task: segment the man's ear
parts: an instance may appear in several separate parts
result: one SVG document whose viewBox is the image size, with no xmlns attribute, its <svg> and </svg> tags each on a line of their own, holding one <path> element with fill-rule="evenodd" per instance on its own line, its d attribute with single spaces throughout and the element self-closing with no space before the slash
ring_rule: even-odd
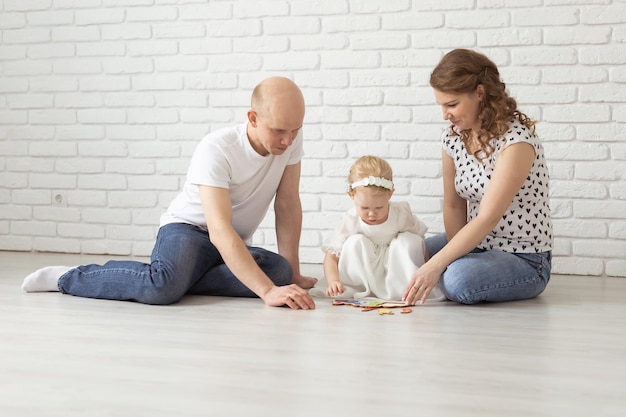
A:
<svg viewBox="0 0 626 417">
<path fill-rule="evenodd" d="M 257 114 L 255 110 L 249 109 L 247 113 L 247 117 L 249 122 L 251 126 L 256 128 L 257 126 Z"/>
</svg>

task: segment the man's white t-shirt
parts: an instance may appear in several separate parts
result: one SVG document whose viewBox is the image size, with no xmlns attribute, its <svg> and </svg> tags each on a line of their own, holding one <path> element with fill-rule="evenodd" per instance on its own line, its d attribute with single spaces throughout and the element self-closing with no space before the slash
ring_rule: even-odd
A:
<svg viewBox="0 0 626 417">
<path fill-rule="evenodd" d="M 301 130 L 291 146 L 281 155 L 260 156 L 251 146 L 246 132 L 247 123 L 222 129 L 211 133 L 202 139 L 193 154 L 182 191 L 171 203 L 166 213 L 161 216 L 161 226 L 171 223 L 189 223 L 206 229 L 207 225 L 201 205 L 198 185 L 204 185 L 228 189 L 231 198 L 233 227 L 247 245 L 266 214 L 287 166 L 298 163 L 303 158 L 303 140 Z"/>
</svg>

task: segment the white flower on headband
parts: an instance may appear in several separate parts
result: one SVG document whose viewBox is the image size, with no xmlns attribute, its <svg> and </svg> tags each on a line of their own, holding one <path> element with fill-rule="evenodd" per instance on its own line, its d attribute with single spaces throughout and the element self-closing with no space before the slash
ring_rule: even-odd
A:
<svg viewBox="0 0 626 417">
<path fill-rule="evenodd" d="M 352 190 L 359 186 L 376 186 L 391 190 L 393 189 L 393 182 L 385 178 L 379 177 L 370 176 L 350 184 L 349 189 Z"/>
</svg>

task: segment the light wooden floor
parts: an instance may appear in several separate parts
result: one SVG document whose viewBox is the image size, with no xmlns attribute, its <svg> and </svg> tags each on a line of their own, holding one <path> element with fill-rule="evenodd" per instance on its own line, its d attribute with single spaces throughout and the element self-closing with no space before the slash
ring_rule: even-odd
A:
<svg viewBox="0 0 626 417">
<path fill-rule="evenodd" d="M 43 265 L 101 262 L 108 257 L 0 252 L 0 415 L 9 417 L 56 416 L 184 417 L 189 416 L 390 416 L 399 414 L 421 416 L 626 416 L 626 279 L 554 276 L 546 292 L 537 299 L 522 302 L 461 306 L 449 302 L 415 308 L 412 314 L 384 316 L 345 306 L 332 306 L 328 299 L 318 299 L 314 312 L 265 307 L 260 300 L 190 296 L 174 306 L 148 306 L 135 303 L 85 299 L 54 293 L 25 294 L 19 289 L 24 276 Z M 321 265 L 308 265 L 304 272 L 321 277 Z"/>
</svg>

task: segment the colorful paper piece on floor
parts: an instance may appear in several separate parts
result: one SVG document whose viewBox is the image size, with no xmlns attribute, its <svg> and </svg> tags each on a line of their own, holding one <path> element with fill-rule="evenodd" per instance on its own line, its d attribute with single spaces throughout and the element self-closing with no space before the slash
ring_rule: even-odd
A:
<svg viewBox="0 0 626 417">
<path fill-rule="evenodd" d="M 407 314 L 412 312 L 412 309 L 408 307 L 404 307 L 406 308 L 402 308 L 401 313 L 402 314 Z"/>
<path fill-rule="evenodd" d="M 349 305 L 355 307 L 363 308 L 368 310 L 382 308 L 390 308 L 407 307 L 406 303 L 398 301 L 390 301 L 374 299 L 333 299 L 332 302 L 333 305 Z"/>
<path fill-rule="evenodd" d="M 378 310 L 378 314 L 381 315 L 392 315 L 394 314 L 391 309 L 387 308 L 379 308 Z"/>
</svg>

